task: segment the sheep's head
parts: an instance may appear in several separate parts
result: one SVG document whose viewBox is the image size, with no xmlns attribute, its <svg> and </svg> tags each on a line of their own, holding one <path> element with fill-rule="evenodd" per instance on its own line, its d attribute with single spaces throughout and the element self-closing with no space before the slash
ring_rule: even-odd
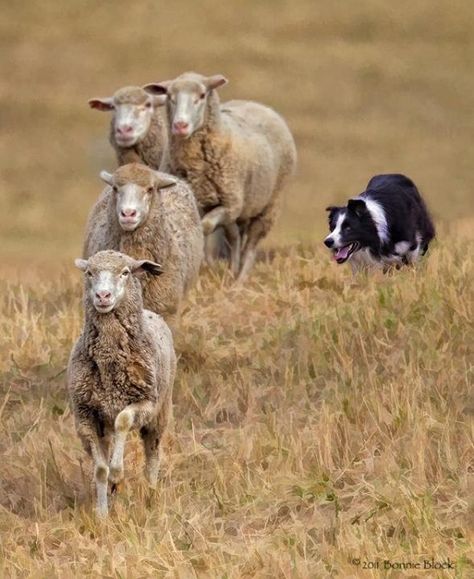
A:
<svg viewBox="0 0 474 579">
<path fill-rule="evenodd" d="M 173 80 L 147 85 L 143 89 L 155 96 L 166 95 L 172 134 L 183 138 L 187 138 L 204 125 L 206 107 L 210 92 L 227 83 L 227 79 L 221 75 L 216 75 L 208 77 L 193 73 L 185 73 Z"/>
<path fill-rule="evenodd" d="M 149 131 L 151 121 L 156 108 L 165 104 L 166 96 L 161 95 L 151 95 L 141 88 L 132 86 L 119 89 L 112 97 L 102 98 L 96 98 L 89 100 L 90 107 L 101 111 L 113 111 L 113 131 L 115 140 L 118 145 L 124 147 L 132 147 L 143 139 Z"/>
<path fill-rule="evenodd" d="M 126 231 L 133 231 L 145 222 L 148 216 L 153 196 L 158 194 L 161 189 L 176 185 L 176 179 L 171 176 L 155 171 L 144 165 L 137 163 L 131 163 L 120 167 L 112 174 L 102 170 L 100 175 L 103 181 L 112 187 L 115 196 L 117 217 L 121 228 Z"/>
<path fill-rule="evenodd" d="M 111 250 L 97 252 L 87 260 L 83 259 L 76 259 L 75 264 L 85 275 L 85 289 L 88 298 L 99 313 L 108 313 L 117 308 L 124 299 L 131 284 L 136 284 L 134 277 L 146 272 L 157 276 L 163 272 L 159 264 L 146 260 L 136 260 L 124 254 Z M 132 290 L 136 291 L 135 285 Z"/>
</svg>

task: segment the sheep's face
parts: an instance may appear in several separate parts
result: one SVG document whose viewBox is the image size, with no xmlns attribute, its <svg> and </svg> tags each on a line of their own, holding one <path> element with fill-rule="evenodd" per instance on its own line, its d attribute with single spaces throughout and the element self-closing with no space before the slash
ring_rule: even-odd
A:
<svg viewBox="0 0 474 579">
<path fill-rule="evenodd" d="M 113 111 L 113 117 L 112 129 L 114 138 L 117 144 L 122 147 L 131 147 L 143 140 L 149 131 L 151 122 L 156 108 L 163 105 L 166 101 L 166 97 L 158 95 L 154 96 L 147 93 L 142 89 L 138 87 L 126 87 L 116 92 L 113 97 L 98 99 L 92 99 L 88 102 L 91 107 L 101 111 Z"/>
<path fill-rule="evenodd" d="M 171 123 L 171 130 L 173 134 L 179 137 L 187 138 L 204 125 L 207 96 L 206 87 L 200 82 L 175 82 L 170 88 L 168 95 L 168 110 Z"/>
<path fill-rule="evenodd" d="M 146 85 L 144 89 L 155 95 L 167 94 L 167 104 L 172 134 L 181 138 L 189 138 L 193 133 L 201 128 L 205 123 L 207 103 L 210 92 L 228 81 L 221 75 L 206 77 L 192 73 L 186 73 L 172 81 L 168 81 L 157 84 Z"/>
<path fill-rule="evenodd" d="M 122 166 L 112 175 L 104 171 L 101 173 L 101 177 L 107 184 L 111 186 L 115 196 L 117 218 L 121 228 L 126 231 L 133 231 L 145 223 L 149 214 L 153 196 L 157 195 L 159 190 L 176 184 L 176 180 L 170 176 L 154 171 L 143 165 L 134 163 Z"/>
<path fill-rule="evenodd" d="M 87 260 L 79 259 L 75 261 L 76 266 L 85 273 L 85 290 L 96 311 L 103 314 L 108 313 L 118 308 L 126 296 L 129 285 L 134 283 L 132 276 L 148 272 L 158 276 L 162 271 L 161 266 L 148 260 L 135 260 L 126 255 L 110 250 L 99 252 Z"/>
<path fill-rule="evenodd" d="M 151 100 L 147 100 L 144 105 L 124 104 L 115 105 L 113 129 L 116 142 L 119 146 L 126 147 L 130 147 L 141 141 L 145 137 L 149 130 L 152 117 L 154 112 L 154 108 Z"/>
<path fill-rule="evenodd" d="M 121 228 L 126 231 L 133 231 L 145 222 L 149 213 L 152 197 L 155 192 L 155 187 L 152 182 L 144 187 L 136 183 L 130 182 L 122 185 L 114 185 L 113 188 L 115 195 L 117 217 Z"/>
</svg>

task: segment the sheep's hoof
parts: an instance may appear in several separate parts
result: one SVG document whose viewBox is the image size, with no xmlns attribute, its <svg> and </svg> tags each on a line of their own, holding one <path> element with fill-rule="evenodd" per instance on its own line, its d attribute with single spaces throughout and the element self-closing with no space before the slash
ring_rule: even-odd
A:
<svg viewBox="0 0 474 579">
<path fill-rule="evenodd" d="M 108 516 L 108 509 L 107 505 L 97 505 L 96 510 L 96 514 L 98 519 L 101 520 L 105 520 Z"/>
<path fill-rule="evenodd" d="M 110 466 L 109 474 L 108 479 L 115 487 L 123 480 L 124 476 L 124 471 L 122 466 Z"/>
<path fill-rule="evenodd" d="M 119 482 L 111 482 L 110 487 L 110 494 L 113 495 L 119 494 L 122 490 L 123 490 L 124 486 L 123 480 Z"/>
<path fill-rule="evenodd" d="M 215 230 L 214 225 L 211 221 L 204 219 L 202 221 L 202 226 L 203 232 L 205 236 L 209 235 Z"/>
</svg>

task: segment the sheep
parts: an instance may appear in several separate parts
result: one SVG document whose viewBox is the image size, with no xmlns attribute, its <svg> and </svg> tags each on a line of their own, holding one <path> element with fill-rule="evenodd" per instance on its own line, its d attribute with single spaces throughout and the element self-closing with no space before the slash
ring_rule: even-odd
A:
<svg viewBox="0 0 474 579">
<path fill-rule="evenodd" d="M 160 96 L 153 96 L 136 86 L 131 86 L 118 89 L 112 97 L 102 98 L 93 98 L 88 101 L 91 108 L 101 111 L 114 111 L 110 127 L 110 142 L 115 150 L 119 166 L 132 162 L 141 162 L 157 170 L 167 170 L 168 133 L 165 104 L 166 97 Z"/>
<path fill-rule="evenodd" d="M 144 307 L 162 315 L 175 330 L 178 321 L 182 300 L 197 278 L 203 255 L 203 233 L 196 201 L 190 188 L 184 181 L 170 175 L 155 171 L 141 164 L 133 163 L 118 168 L 113 175 L 103 170 L 100 177 L 108 184 L 91 211 L 86 229 L 83 257 L 88 258 L 99 250 L 114 249 L 138 259 L 150 259 L 163 265 L 163 274 L 158 278 L 144 278 L 142 283 Z"/>
<path fill-rule="evenodd" d="M 160 443 L 166 430 L 172 410 L 172 392 L 176 369 L 176 359 L 171 331 L 160 316 L 143 308 L 142 294 L 137 276 L 144 274 L 161 275 L 161 265 L 148 260 L 136 260 L 115 250 L 100 251 L 87 260 L 77 259 L 74 264 L 84 272 L 84 302 L 85 318 L 82 332 L 71 352 L 67 370 L 67 382 L 77 433 L 85 450 L 93 459 L 96 490 L 96 512 L 101 519 L 108 514 L 107 492 L 109 480 L 113 490 L 124 477 L 123 458 L 127 434 L 132 429 L 138 430 L 143 441 L 146 460 L 146 477 L 151 488 L 156 487 L 160 462 Z"/>
<path fill-rule="evenodd" d="M 169 134 L 170 172 L 188 180 L 204 213 L 202 221 L 205 235 L 209 235 L 220 225 L 225 227 L 230 246 L 232 272 L 238 275 L 238 282 L 245 279 L 255 259 L 257 243 L 268 234 L 277 216 L 281 189 L 296 167 L 296 147 L 291 133 L 282 117 L 273 110 L 256 102 L 232 100 L 221 105 L 216 89 L 228 82 L 221 74 L 208 77 L 194 73 L 185 73 L 173 80 L 147 85 L 142 88 L 154 95 L 167 95 Z"/>
</svg>

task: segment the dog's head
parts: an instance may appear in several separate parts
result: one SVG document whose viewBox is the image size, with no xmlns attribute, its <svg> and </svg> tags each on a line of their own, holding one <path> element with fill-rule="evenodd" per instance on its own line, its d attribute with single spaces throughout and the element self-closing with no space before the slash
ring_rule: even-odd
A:
<svg viewBox="0 0 474 579">
<path fill-rule="evenodd" d="M 327 208 L 329 215 L 329 225 L 330 233 L 324 240 L 325 245 L 333 251 L 334 258 L 339 265 L 346 262 L 353 254 L 361 249 L 378 244 L 378 237 L 376 228 L 364 200 L 362 199 L 351 199 L 346 207 L 341 207 L 331 206 Z"/>
</svg>

